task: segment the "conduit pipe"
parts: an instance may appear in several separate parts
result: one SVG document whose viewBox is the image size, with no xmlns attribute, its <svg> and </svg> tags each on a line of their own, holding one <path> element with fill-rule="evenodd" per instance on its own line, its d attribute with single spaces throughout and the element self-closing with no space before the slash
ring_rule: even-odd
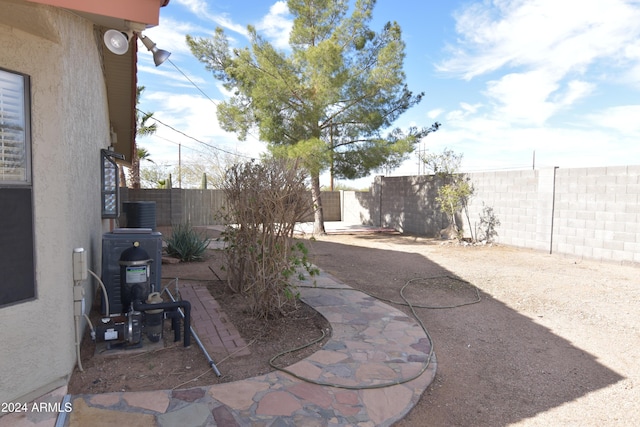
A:
<svg viewBox="0 0 640 427">
<path fill-rule="evenodd" d="M 84 371 L 81 360 L 81 353 L 80 348 L 81 344 L 80 339 L 80 332 L 79 334 L 80 326 L 80 322 L 79 320 L 80 316 L 76 315 L 74 316 L 75 336 L 76 349 L 77 359 L 77 365 L 80 372 L 84 372 Z"/>
<path fill-rule="evenodd" d="M 103 296 L 105 303 L 106 317 L 109 317 L 110 315 L 109 301 L 107 291 L 105 286 L 100 277 L 90 269 L 86 270 L 95 278 L 96 278 L 103 292 Z"/>
<path fill-rule="evenodd" d="M 221 374 L 210 355 L 209 354 L 193 328 L 190 326 L 190 331 L 199 347 L 204 354 L 210 366 L 213 370 L 217 377 L 221 377 Z M 169 289 L 165 287 L 164 290 L 168 295 L 172 302 L 176 302 L 176 300 L 169 290 Z M 184 319 L 187 314 L 178 309 L 178 312 Z M 186 328 L 186 322 L 185 325 L 185 335 L 187 335 Z"/>
</svg>

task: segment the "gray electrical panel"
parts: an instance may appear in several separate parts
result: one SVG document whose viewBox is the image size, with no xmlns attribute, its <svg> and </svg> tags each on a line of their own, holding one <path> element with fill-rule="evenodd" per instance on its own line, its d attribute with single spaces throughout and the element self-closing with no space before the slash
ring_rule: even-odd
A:
<svg viewBox="0 0 640 427">
<path fill-rule="evenodd" d="M 119 262 L 121 254 L 124 250 L 130 248 L 136 242 L 140 242 L 140 247 L 146 251 L 152 261 L 150 272 L 150 279 L 151 291 L 161 291 L 162 233 L 147 228 L 119 228 L 103 235 L 102 244 L 102 271 L 101 278 L 107 291 L 110 313 L 121 313 L 129 309 L 122 306 L 121 295 L 120 266 Z M 106 315 L 106 308 L 103 300 L 101 308 L 102 313 Z"/>
</svg>

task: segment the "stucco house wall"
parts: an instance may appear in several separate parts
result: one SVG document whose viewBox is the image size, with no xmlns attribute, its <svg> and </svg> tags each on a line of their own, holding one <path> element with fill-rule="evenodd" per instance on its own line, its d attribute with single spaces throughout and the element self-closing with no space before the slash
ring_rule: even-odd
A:
<svg viewBox="0 0 640 427">
<path fill-rule="evenodd" d="M 105 86 L 101 63 L 99 42 L 94 34 L 94 24 L 69 11 L 35 4 L 8 2 L 12 13 L 17 13 L 34 23 L 33 31 L 24 31 L 0 21 L 0 67 L 29 75 L 31 79 L 32 162 L 36 277 L 36 299 L 0 308 L 0 363 L 2 367 L 0 378 L 0 402 L 27 401 L 66 383 L 75 365 L 72 254 L 73 248 L 82 247 L 87 251 L 89 266 L 93 271 L 99 271 L 101 235 L 110 225 L 101 219 L 100 190 L 100 149 L 108 147 L 110 135 Z M 91 305 L 94 286 L 87 281 L 85 285 L 86 311 Z M 0 4 L 0 15 L 4 6 Z"/>
</svg>

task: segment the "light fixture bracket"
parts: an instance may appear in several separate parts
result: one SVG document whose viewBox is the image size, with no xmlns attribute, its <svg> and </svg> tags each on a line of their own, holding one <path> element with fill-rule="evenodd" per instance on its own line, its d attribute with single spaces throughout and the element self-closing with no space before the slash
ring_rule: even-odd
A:
<svg viewBox="0 0 640 427">
<path fill-rule="evenodd" d="M 139 33 L 140 40 L 147 49 L 152 52 L 154 61 L 156 67 L 160 65 L 168 59 L 171 53 L 165 50 L 159 49 L 157 48 L 156 44 L 147 37 Z"/>
</svg>

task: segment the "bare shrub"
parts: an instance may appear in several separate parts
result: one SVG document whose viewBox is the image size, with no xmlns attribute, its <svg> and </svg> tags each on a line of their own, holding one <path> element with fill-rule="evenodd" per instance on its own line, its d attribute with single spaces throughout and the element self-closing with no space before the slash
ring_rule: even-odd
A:
<svg viewBox="0 0 640 427">
<path fill-rule="evenodd" d="M 295 301 L 298 294 L 296 287 L 291 283 L 291 279 L 303 266 L 311 276 L 316 272 L 308 262 L 306 249 L 302 243 L 296 243 L 292 238 L 296 221 L 300 220 L 313 209 L 305 183 L 307 176 L 295 162 L 283 160 L 270 159 L 260 163 L 244 163 L 235 165 L 228 170 L 223 183 L 223 188 L 228 205 L 227 224 L 225 232 L 228 284 L 234 291 L 248 295 L 251 299 L 252 315 L 263 318 L 281 314 L 285 305 Z"/>
</svg>

